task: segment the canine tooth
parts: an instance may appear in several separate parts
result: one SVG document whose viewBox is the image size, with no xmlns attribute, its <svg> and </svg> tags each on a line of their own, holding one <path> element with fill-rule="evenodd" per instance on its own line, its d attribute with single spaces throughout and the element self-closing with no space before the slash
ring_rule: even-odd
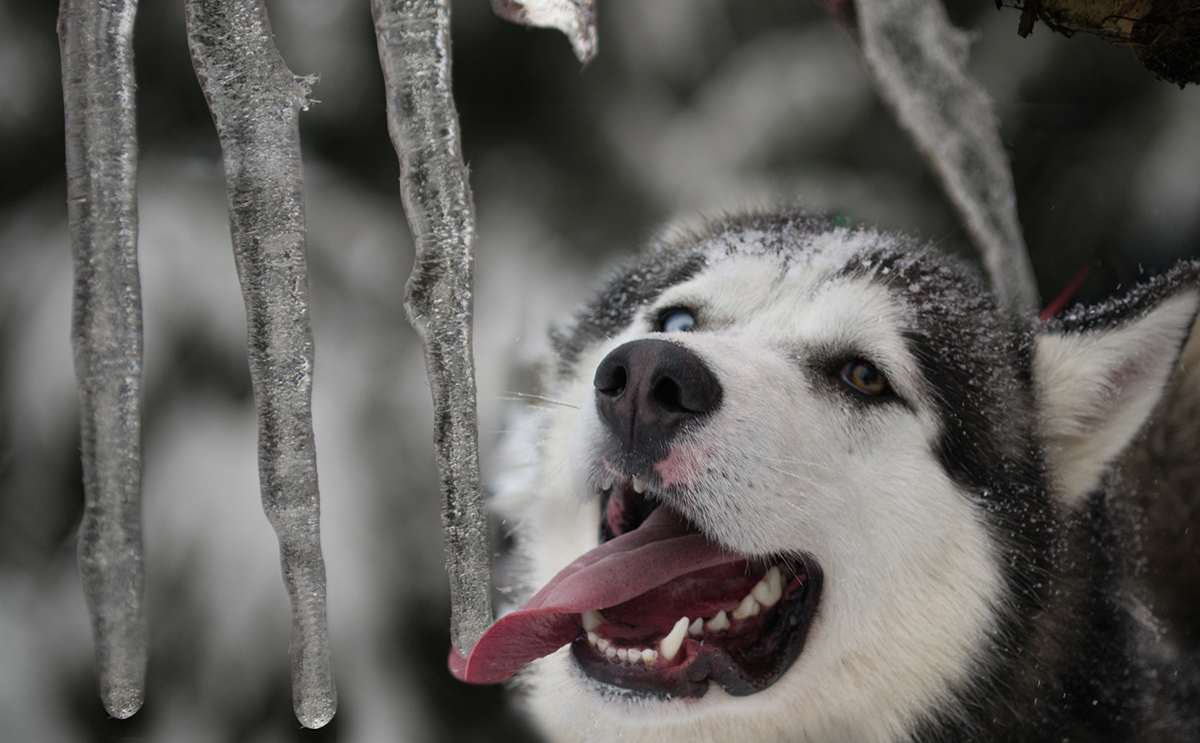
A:
<svg viewBox="0 0 1200 743">
<path fill-rule="evenodd" d="M 734 611 L 732 615 L 733 619 L 743 619 L 757 615 L 760 610 L 760 606 L 752 594 L 748 594 L 739 604 Z"/>
<path fill-rule="evenodd" d="M 754 588 L 750 594 L 764 607 L 770 607 L 777 603 L 782 596 L 782 582 L 778 567 L 772 567 Z"/>
<path fill-rule="evenodd" d="M 611 659 L 616 658 L 618 653 L 617 649 L 610 645 L 610 646 L 605 649 L 604 652 L 607 658 Z"/>
<path fill-rule="evenodd" d="M 601 491 L 607 491 L 611 489 L 615 483 L 615 477 L 610 474 L 605 474 L 605 475 L 601 482 Z"/>
<path fill-rule="evenodd" d="M 765 576 L 757 583 L 752 590 L 750 595 L 757 601 L 764 606 L 770 606 L 770 588 Z"/>
<path fill-rule="evenodd" d="M 599 639 L 598 635 L 594 632 L 587 632 L 587 638 L 590 646 L 597 647 Z"/>
<path fill-rule="evenodd" d="M 647 664 L 652 664 L 656 662 L 658 657 L 658 651 L 651 649 L 642 649 L 641 655 L 643 662 Z"/>
<path fill-rule="evenodd" d="M 722 610 L 713 618 L 707 622 L 706 627 L 707 631 L 719 631 L 727 629 L 731 626 L 726 612 Z"/>
<path fill-rule="evenodd" d="M 635 493 L 642 494 L 646 489 L 646 484 L 642 482 L 636 478 L 632 478 L 632 487 Z"/>
<path fill-rule="evenodd" d="M 695 636 L 702 634 L 703 630 L 703 619 L 698 617 L 688 626 L 688 634 Z"/>
<path fill-rule="evenodd" d="M 599 651 L 607 654 L 607 652 L 610 648 L 611 644 L 610 640 L 603 638 L 597 638 L 596 646 Z"/>
<path fill-rule="evenodd" d="M 582 613 L 581 618 L 582 624 L 585 631 L 591 632 L 607 621 L 597 610 L 590 610 Z"/>
<path fill-rule="evenodd" d="M 667 660 L 673 660 L 680 648 L 688 629 L 689 621 L 686 616 L 680 618 L 675 624 L 672 629 L 660 642 L 660 647 L 661 655 Z"/>
</svg>

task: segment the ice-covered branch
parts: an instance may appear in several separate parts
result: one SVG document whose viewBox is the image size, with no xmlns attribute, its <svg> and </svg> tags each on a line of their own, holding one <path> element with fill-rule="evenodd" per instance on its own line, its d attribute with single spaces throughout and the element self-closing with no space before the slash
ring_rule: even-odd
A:
<svg viewBox="0 0 1200 743">
<path fill-rule="evenodd" d="M 1103 38 L 1114 44 L 1132 49 L 1147 69 L 1160 78 L 1184 86 L 1189 83 L 1200 84 L 1200 0 L 1141 0 L 1136 2 L 1106 3 L 1093 0 L 1016 0 L 1015 6 L 1022 10 L 1017 32 L 1023 37 L 1031 33 L 1037 20 L 1043 21 L 1048 27 L 1069 37 L 1077 31 L 1083 31 Z"/>
<path fill-rule="evenodd" d="M 882 95 L 931 164 L 972 237 L 1002 305 L 1030 317 L 1038 309 L 1037 288 L 1017 216 L 1012 175 L 990 99 L 966 71 L 968 40 L 966 34 L 951 25 L 940 0 L 856 0 L 854 7 L 857 36 L 865 59 Z M 825 0 L 827 8 L 848 10 L 843 3 Z"/>
<path fill-rule="evenodd" d="M 323 727 L 335 714 L 336 700 L 326 623 L 325 570 L 319 542 L 319 504 L 311 408 L 313 349 L 308 313 L 308 288 L 304 236 L 304 204 L 297 114 L 308 105 L 308 84 L 290 73 L 273 44 L 265 9 L 257 0 L 188 0 L 186 7 L 188 38 L 195 68 L 215 121 L 224 157 L 235 256 L 247 312 L 249 359 L 259 423 L 259 477 L 264 509 L 279 538 L 284 581 L 292 604 L 291 655 L 294 711 L 302 724 L 311 728 Z"/>
<path fill-rule="evenodd" d="M 79 401 L 85 505 L 78 541 L 78 563 L 93 625 L 102 701 L 111 716 L 126 719 L 142 705 L 148 640 L 143 610 L 143 582 L 140 501 L 140 428 L 142 349 L 141 296 L 137 262 L 136 143 L 132 37 L 136 0 L 62 0 L 59 19 L 65 113 L 68 212 L 75 269 L 73 342 Z"/>
<path fill-rule="evenodd" d="M 492 0 L 493 11 L 499 16 L 512 22 L 532 26 L 555 28 L 566 34 L 578 59 L 585 63 L 591 60 L 597 52 L 598 38 L 595 17 L 595 0 Z"/>
<path fill-rule="evenodd" d="M 406 304 L 410 320 L 423 340 L 434 403 L 434 437 L 437 448 L 445 541 L 452 602 L 451 640 L 465 654 L 491 622 L 490 589 L 490 548 L 478 466 L 476 402 L 471 337 L 474 208 L 462 156 L 457 115 L 451 93 L 449 0 L 372 0 L 377 40 L 387 88 L 389 130 L 401 164 L 401 196 L 416 246 L 416 260 L 407 288 Z"/>
</svg>

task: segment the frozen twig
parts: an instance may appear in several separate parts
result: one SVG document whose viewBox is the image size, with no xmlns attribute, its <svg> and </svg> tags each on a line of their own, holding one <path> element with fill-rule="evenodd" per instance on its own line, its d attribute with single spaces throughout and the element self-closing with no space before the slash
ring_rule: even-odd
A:
<svg viewBox="0 0 1200 743">
<path fill-rule="evenodd" d="M 595 17 L 595 0 L 492 0 L 493 11 L 499 16 L 513 22 L 531 26 L 555 28 L 566 34 L 578 59 L 585 63 L 591 60 L 597 52 L 598 38 Z"/>
<path fill-rule="evenodd" d="M 148 641 L 143 610 L 143 580 L 140 502 L 140 428 L 142 349 L 141 297 L 137 262 L 136 143 L 132 37 L 136 0 L 62 0 L 59 19 L 65 113 L 68 212 L 75 269 L 73 344 L 79 397 L 85 505 L 78 541 L 78 562 L 95 638 L 101 699 L 111 716 L 126 719 L 142 705 Z"/>
<path fill-rule="evenodd" d="M 401 196 L 416 246 L 415 264 L 407 286 L 406 305 L 410 320 L 423 340 L 434 405 L 434 437 L 437 448 L 445 541 L 452 602 L 451 641 L 465 655 L 491 622 L 490 587 L 490 554 L 486 509 L 482 496 L 478 464 L 476 401 L 471 336 L 474 209 L 461 151 L 458 121 L 451 92 L 449 0 L 372 0 L 377 40 L 387 91 L 389 130 L 401 164 Z"/>
<path fill-rule="evenodd" d="M 857 36 L 865 59 L 882 95 L 931 164 L 974 241 L 1002 306 L 1031 317 L 1038 306 L 1037 287 L 1017 216 L 1012 175 L 990 99 L 984 90 L 967 74 L 968 35 L 951 25 L 940 0 L 856 0 L 854 7 Z M 848 10 L 846 4 L 825 0 L 827 8 Z"/>
<path fill-rule="evenodd" d="M 334 716 L 336 701 L 326 622 L 325 571 L 319 540 L 319 503 L 311 409 L 313 351 L 308 312 L 308 286 L 304 238 L 304 207 L 298 124 L 298 112 L 308 105 L 309 83 L 292 75 L 275 48 L 265 10 L 258 0 L 188 0 L 186 6 L 188 39 L 196 72 L 215 120 L 224 157 L 235 256 L 247 312 L 249 360 L 259 423 L 259 477 L 264 509 L 279 538 L 284 580 L 292 605 L 291 656 L 294 710 L 305 727 L 320 728 Z"/>
<path fill-rule="evenodd" d="M 1160 78 L 1184 87 L 1187 83 L 1200 84 L 1200 0 L 1144 0 L 1132 2 L 1109 3 L 1092 0 L 1018 0 L 1014 5 L 1022 11 L 1017 29 L 1018 35 L 1025 37 L 1031 33 L 1037 20 L 1041 20 L 1051 29 L 1071 38 L 1079 30 L 1101 37 L 1114 44 L 1132 49 L 1146 68 Z M 997 10 L 1003 3 L 997 2 Z"/>
</svg>

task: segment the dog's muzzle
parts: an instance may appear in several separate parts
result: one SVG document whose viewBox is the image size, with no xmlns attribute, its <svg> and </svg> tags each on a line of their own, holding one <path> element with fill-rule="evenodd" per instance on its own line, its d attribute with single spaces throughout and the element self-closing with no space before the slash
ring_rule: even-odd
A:
<svg viewBox="0 0 1200 743">
<path fill-rule="evenodd" d="M 653 338 L 630 341 L 615 349 L 599 364 L 594 379 L 599 414 L 619 442 L 623 454 L 642 461 L 653 461 L 665 455 L 669 444 L 681 430 L 718 409 L 722 399 L 722 388 L 715 375 L 697 355 L 681 344 Z"/>
</svg>

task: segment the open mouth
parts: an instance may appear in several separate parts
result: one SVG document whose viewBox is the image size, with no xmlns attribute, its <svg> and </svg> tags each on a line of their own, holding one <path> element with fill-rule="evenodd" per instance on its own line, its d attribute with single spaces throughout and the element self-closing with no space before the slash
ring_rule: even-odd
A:
<svg viewBox="0 0 1200 743">
<path fill-rule="evenodd" d="M 702 696 L 711 679 L 732 695 L 748 695 L 768 687 L 788 669 L 801 652 L 820 591 L 821 575 L 814 562 L 805 556 L 787 556 L 770 559 L 737 559 L 684 574 L 620 604 L 581 614 L 581 634 L 572 644 L 572 653 L 586 673 L 601 681 L 634 690 L 672 696 Z M 613 479 L 601 494 L 600 542 L 604 543 L 638 529 L 658 508 L 667 508 L 636 479 Z M 687 530 L 700 533 L 688 523 Z"/>
<path fill-rule="evenodd" d="M 637 479 L 612 477 L 601 494 L 600 545 L 569 564 L 521 608 L 498 619 L 465 657 L 453 649 L 449 663 L 456 678 L 473 683 L 492 683 L 508 677 L 528 663 L 570 643 L 574 658 L 587 674 L 600 681 L 634 691 L 665 697 L 700 697 L 714 681 L 730 694 L 741 696 L 764 690 L 784 674 L 801 652 L 819 597 L 822 577 L 817 564 L 805 555 L 749 557 L 724 550 L 710 541 L 682 515 L 659 500 Z"/>
</svg>

